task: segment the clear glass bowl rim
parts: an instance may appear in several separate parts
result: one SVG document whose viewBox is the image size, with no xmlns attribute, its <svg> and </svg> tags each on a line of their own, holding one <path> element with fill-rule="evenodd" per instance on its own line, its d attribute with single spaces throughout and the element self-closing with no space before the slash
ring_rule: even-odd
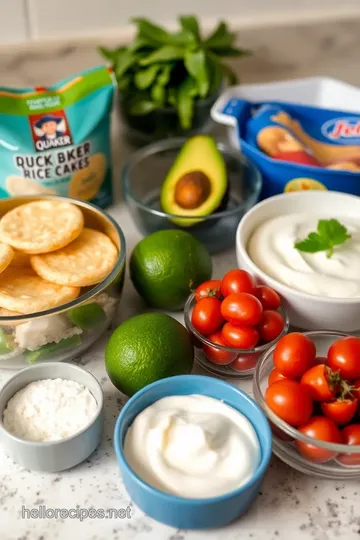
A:
<svg viewBox="0 0 360 540">
<path fill-rule="evenodd" d="M 234 353 L 239 354 L 249 354 L 260 353 L 266 351 L 270 347 L 275 346 L 277 341 L 287 333 L 290 325 L 290 323 L 287 311 L 284 306 L 280 306 L 281 314 L 283 315 L 285 323 L 283 330 L 279 336 L 273 341 L 256 347 L 251 349 L 238 349 L 219 345 L 215 345 L 204 336 L 199 333 L 192 324 L 190 318 L 190 313 L 191 305 L 195 297 L 195 293 L 192 293 L 188 298 L 185 305 L 184 310 L 184 315 L 185 323 L 188 329 L 193 333 L 196 338 L 204 344 L 214 347 L 222 351 Z M 252 369 L 247 371 L 253 371 L 254 368 L 250 368 Z"/>
<path fill-rule="evenodd" d="M 253 391 L 255 399 L 263 410 L 270 421 L 291 437 L 313 446 L 339 453 L 349 454 L 360 453 L 360 445 L 350 445 L 326 442 L 315 439 L 303 434 L 293 427 L 288 424 L 275 414 L 268 406 L 265 401 L 261 388 L 260 374 L 261 370 L 269 360 L 275 348 L 276 344 L 274 344 L 262 355 L 257 363 L 253 380 Z M 310 338 L 318 336 L 335 336 L 339 338 L 347 337 L 351 335 L 344 332 L 326 330 L 313 331 L 301 332 L 305 335 Z"/>
<path fill-rule="evenodd" d="M 106 212 L 95 205 L 86 201 L 83 201 L 68 197 L 64 197 L 53 195 L 46 195 L 40 194 L 39 199 L 45 199 L 58 200 L 72 203 L 103 214 L 114 227 L 119 236 L 120 246 L 120 251 L 115 266 L 109 275 L 105 279 L 88 291 L 69 303 L 63 304 L 50 309 L 38 312 L 8 317 L 0 317 L 0 329 L 3 323 L 8 324 L 25 321 L 23 322 L 50 315 L 59 314 L 79 305 L 103 292 L 114 280 L 124 264 L 126 256 L 126 241 L 122 230 L 118 223 Z M 29 200 L 34 200 L 34 195 L 28 196 Z M 26 199 L 26 196 L 21 196 L 21 199 Z"/>
<path fill-rule="evenodd" d="M 177 150 L 181 148 L 188 138 L 184 137 L 178 137 L 176 138 L 164 139 L 150 144 L 134 152 L 122 168 L 122 182 L 125 198 L 129 198 L 140 208 L 154 215 L 168 219 L 198 219 L 202 221 L 209 220 L 213 220 L 231 216 L 238 213 L 240 209 L 245 209 L 248 204 L 255 204 L 260 194 L 262 187 L 262 176 L 259 169 L 251 162 L 239 151 L 220 141 L 216 141 L 216 145 L 221 152 L 230 156 L 250 169 L 255 178 L 253 193 L 243 203 L 238 205 L 235 209 L 226 210 L 205 216 L 203 215 L 194 215 L 188 216 L 166 213 L 160 210 L 156 210 L 146 205 L 135 196 L 131 188 L 131 172 L 132 168 L 138 165 L 143 159 L 155 154 L 168 150 Z"/>
</svg>

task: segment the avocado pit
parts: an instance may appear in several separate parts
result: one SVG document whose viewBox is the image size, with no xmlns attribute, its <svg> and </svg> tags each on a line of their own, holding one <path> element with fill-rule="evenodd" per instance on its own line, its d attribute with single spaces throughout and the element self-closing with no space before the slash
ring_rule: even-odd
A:
<svg viewBox="0 0 360 540">
<path fill-rule="evenodd" d="M 191 210 L 200 207 L 208 198 L 211 192 L 211 184 L 209 178 L 201 171 L 192 171 L 183 175 L 178 181 L 175 188 L 175 201 L 177 205 L 184 209 Z"/>
</svg>

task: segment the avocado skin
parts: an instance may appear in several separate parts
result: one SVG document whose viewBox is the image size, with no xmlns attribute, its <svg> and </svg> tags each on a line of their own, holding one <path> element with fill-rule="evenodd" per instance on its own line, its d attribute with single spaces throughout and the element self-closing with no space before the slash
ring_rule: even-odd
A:
<svg viewBox="0 0 360 540">
<path fill-rule="evenodd" d="M 221 211 L 225 209 L 228 203 L 229 194 L 226 165 L 213 137 L 206 135 L 197 135 L 188 139 L 184 144 L 174 162 L 163 183 L 161 191 L 160 200 L 161 207 L 167 213 L 182 217 L 178 218 L 171 218 L 170 221 L 181 227 L 192 227 L 204 221 L 198 216 L 207 216 L 217 211 Z M 179 206 L 175 201 L 175 190 L 178 180 L 188 173 L 195 170 L 203 172 L 208 178 L 211 184 L 211 192 L 209 196 L 200 206 L 195 209 L 185 209 Z"/>
</svg>

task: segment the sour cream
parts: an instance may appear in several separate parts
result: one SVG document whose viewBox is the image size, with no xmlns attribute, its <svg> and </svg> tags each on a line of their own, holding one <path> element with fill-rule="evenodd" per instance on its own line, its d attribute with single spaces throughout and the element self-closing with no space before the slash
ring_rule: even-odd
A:
<svg viewBox="0 0 360 540">
<path fill-rule="evenodd" d="M 250 238 L 247 249 L 249 255 L 252 260 L 262 271 L 275 280 L 296 290 L 314 295 L 338 298 L 360 297 L 360 222 L 346 217 L 317 215 L 301 213 L 298 214 L 286 214 L 263 222 L 254 232 Z M 313 253 L 308 253 L 297 250 L 293 245 L 298 241 L 305 239 L 309 233 L 317 230 L 318 220 L 335 218 L 347 229 L 351 236 L 345 243 L 335 247 L 332 257 L 328 258 L 325 251 Z"/>
<path fill-rule="evenodd" d="M 129 465 L 140 478 L 150 485 L 162 491 L 185 498 L 207 498 L 224 494 L 232 491 L 244 484 L 251 478 L 259 465 L 261 454 L 259 441 L 253 426 L 244 415 L 219 400 L 201 395 L 183 395 L 163 398 L 147 408 L 138 415 L 127 432 L 124 445 L 124 454 Z"/>
</svg>

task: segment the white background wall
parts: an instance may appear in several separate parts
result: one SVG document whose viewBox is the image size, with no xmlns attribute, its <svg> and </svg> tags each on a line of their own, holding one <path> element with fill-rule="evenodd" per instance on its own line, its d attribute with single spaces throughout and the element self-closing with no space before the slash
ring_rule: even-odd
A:
<svg viewBox="0 0 360 540">
<path fill-rule="evenodd" d="M 126 38 L 128 30 L 128 21 L 130 17 L 139 15 L 151 18 L 160 22 L 173 22 L 178 13 L 194 13 L 200 16 L 205 22 L 220 18 L 227 18 L 233 25 L 250 24 L 265 24 L 269 22 L 286 22 L 304 18 L 331 19 L 351 15 L 356 12 L 360 13 L 360 0 L 156 0 L 0 0 L 1 13 L 0 20 L 0 43 L 22 43 L 33 40 L 79 38 L 86 36 L 103 36 L 123 32 Z"/>
</svg>

